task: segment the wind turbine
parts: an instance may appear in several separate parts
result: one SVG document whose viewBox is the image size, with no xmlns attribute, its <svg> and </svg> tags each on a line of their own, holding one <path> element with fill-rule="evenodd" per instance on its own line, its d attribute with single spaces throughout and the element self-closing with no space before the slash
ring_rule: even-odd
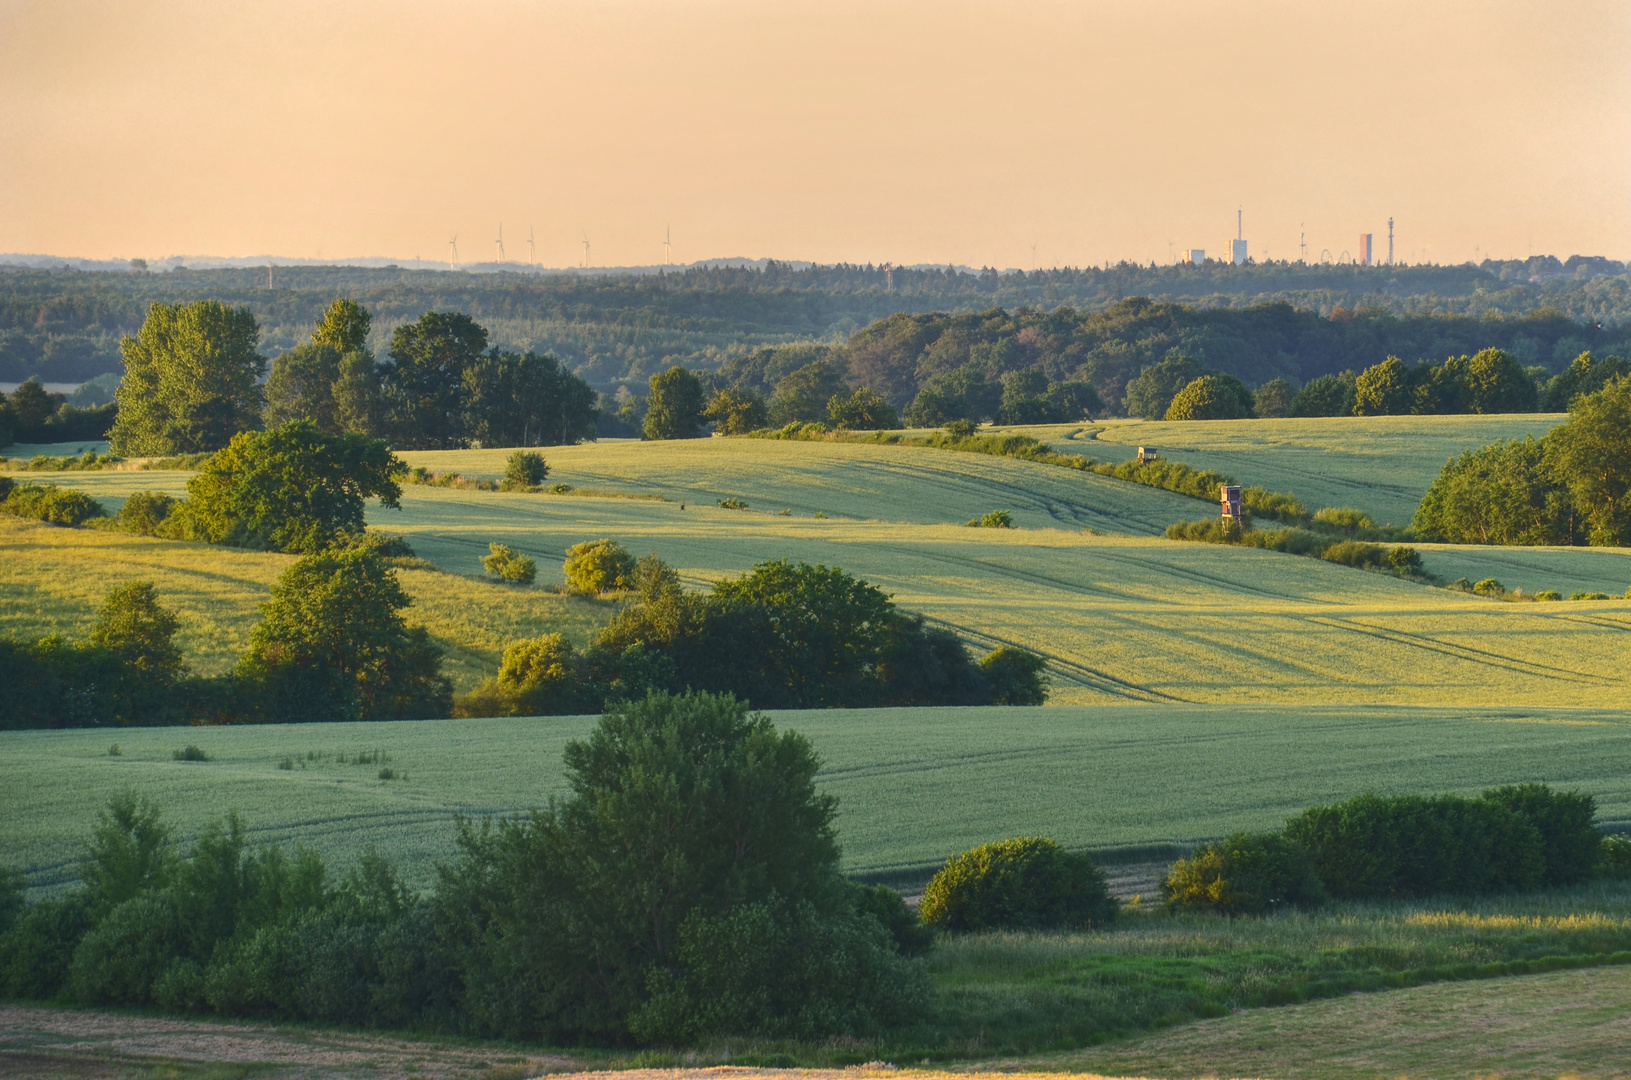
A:
<svg viewBox="0 0 1631 1080">
<path fill-rule="evenodd" d="M 529 226 L 529 235 L 528 242 L 529 250 L 528 265 L 531 266 L 534 264 L 534 231 L 532 226 Z"/>
<path fill-rule="evenodd" d="M 456 243 L 456 233 L 450 240 L 451 257 L 449 265 L 450 270 L 455 269 L 458 263 L 458 255 Z"/>
<path fill-rule="evenodd" d="M 583 258 L 582 267 L 587 269 L 589 265 L 590 253 L 590 242 L 585 231 L 584 231 L 582 243 L 583 247 Z"/>
<path fill-rule="evenodd" d="M 664 243 L 665 255 L 664 266 L 671 265 L 671 226 L 665 226 L 665 239 Z"/>
<path fill-rule="evenodd" d="M 498 263 L 503 264 L 505 261 L 505 255 L 502 234 L 502 224 L 500 221 L 498 229 L 498 237 L 496 241 L 497 257 Z"/>
</svg>

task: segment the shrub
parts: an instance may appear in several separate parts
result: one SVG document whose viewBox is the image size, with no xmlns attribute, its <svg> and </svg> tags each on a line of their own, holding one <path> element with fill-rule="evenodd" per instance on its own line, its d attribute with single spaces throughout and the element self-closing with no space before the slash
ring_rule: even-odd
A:
<svg viewBox="0 0 1631 1080">
<path fill-rule="evenodd" d="M 578 544 L 567 550 L 563 568 L 567 584 L 579 593 L 598 594 L 628 588 L 632 583 L 635 561 L 624 548 L 611 539 L 603 538 Z"/>
<path fill-rule="evenodd" d="M 1420 554 L 1413 548 L 1406 546 L 1398 546 L 1389 551 L 1387 557 L 1389 565 L 1400 574 L 1409 575 L 1416 575 L 1422 573 L 1423 563 Z"/>
<path fill-rule="evenodd" d="M 525 584 L 531 584 L 536 578 L 536 566 L 534 560 L 525 555 L 519 555 L 506 545 L 494 542 L 489 544 L 490 554 L 482 559 L 484 570 L 489 574 L 503 581 Z"/>
<path fill-rule="evenodd" d="M 91 911 L 80 893 L 63 897 L 48 897 L 24 908 L 7 934 L 0 936 L 0 997 L 29 1000 L 46 1000 L 58 997 L 67 987 L 70 965 L 79 943 L 92 925 Z"/>
<path fill-rule="evenodd" d="M 201 762 L 211 760 L 210 756 L 201 748 L 192 743 L 183 748 L 173 751 L 172 758 L 176 761 Z"/>
<path fill-rule="evenodd" d="M 1471 591 L 1478 595 L 1493 596 L 1499 596 L 1504 595 L 1506 591 L 1503 585 L 1495 578 L 1485 578 L 1471 585 Z"/>
<path fill-rule="evenodd" d="M 829 400 L 827 409 L 834 430 L 887 430 L 900 428 L 901 424 L 897 412 L 889 402 L 867 387 L 863 386 L 846 393 L 837 394 Z"/>
<path fill-rule="evenodd" d="M 717 501 L 717 507 L 732 510 L 745 510 L 749 509 L 749 504 L 745 501 L 736 497 L 729 497 Z"/>
<path fill-rule="evenodd" d="M 1389 550 L 1380 545 L 1351 540 L 1344 540 L 1329 546 L 1318 556 L 1326 561 L 1363 569 L 1390 569 L 1392 565 Z"/>
<path fill-rule="evenodd" d="M 1599 846 L 1598 874 L 1606 877 L 1620 879 L 1631 878 L 1631 835 L 1623 834 L 1610 834 L 1602 837 Z"/>
<path fill-rule="evenodd" d="M 1336 805 L 1312 807 L 1289 821 L 1284 834 L 1305 849 L 1325 888 L 1338 899 L 1417 897 L 1441 893 L 1474 893 L 1535 888 L 1544 877 L 1545 865 L 1540 834 L 1528 820 L 1493 801 L 1446 796 L 1378 796 L 1370 793 Z"/>
<path fill-rule="evenodd" d="M 958 418 L 952 420 L 944 425 L 944 430 L 948 436 L 954 439 L 964 439 L 973 436 L 979 427 L 972 419 L 964 418 Z"/>
<path fill-rule="evenodd" d="M 1376 528 L 1374 521 L 1362 511 L 1347 507 L 1325 507 L 1313 514 L 1312 522 L 1324 525 L 1353 537 Z"/>
<path fill-rule="evenodd" d="M 990 699 L 994 703 L 1004 705 L 1035 706 L 1044 704 L 1047 695 L 1046 662 L 1043 657 L 1025 650 L 1007 646 L 1000 646 L 980 661 L 979 670 L 985 678 Z"/>
<path fill-rule="evenodd" d="M 164 492 L 136 492 L 128 497 L 114 519 L 122 529 L 142 535 L 155 535 L 161 525 L 169 516 L 177 501 Z"/>
<path fill-rule="evenodd" d="M 139 1005 L 152 1001 L 154 985 L 183 948 L 184 933 L 181 914 L 171 896 L 163 891 L 138 895 L 114 908 L 87 933 L 74 952 L 69 974 L 75 999 L 90 1004 Z"/>
<path fill-rule="evenodd" d="M 870 886 L 854 885 L 857 910 L 876 918 L 890 933 L 894 940 L 896 949 L 904 956 L 924 956 L 933 946 L 934 934 L 922 921 L 917 912 L 907 905 L 900 893 L 885 885 Z"/>
<path fill-rule="evenodd" d="M 1067 852 L 1051 839 L 1020 838 L 990 843 L 955 856 L 935 876 L 926 889 L 920 910 L 925 924 L 954 933 L 998 929 L 1101 928 L 1116 919 L 1117 904 L 1109 894 L 1104 878 L 1087 855 Z"/>
<path fill-rule="evenodd" d="M 1537 601 L 1559 601 L 1562 599 L 1560 591 L 1554 590 L 1543 590 L 1533 594 L 1533 599 Z"/>
<path fill-rule="evenodd" d="M 1287 907 L 1316 906 L 1324 897 L 1324 890 L 1305 850 L 1278 833 L 1251 834 L 1237 833 L 1219 842 L 1209 844 L 1172 866 L 1163 887 L 1167 905 L 1174 910 L 1210 910 L 1225 914 L 1261 914 Z"/>
<path fill-rule="evenodd" d="M 504 712 L 511 715 L 544 715 L 568 713 L 576 710 L 583 661 L 576 649 L 559 634 L 546 634 L 539 637 L 514 643 L 505 649 L 495 686 L 506 706 Z"/>
<path fill-rule="evenodd" d="M 106 516 L 103 506 L 84 493 L 51 485 L 16 484 L 0 504 L 0 511 L 56 525 L 77 526 L 88 520 Z"/>
<path fill-rule="evenodd" d="M 506 463 L 506 470 L 500 487 L 504 490 L 532 491 L 537 489 L 548 476 L 550 469 L 542 455 L 536 452 L 517 450 L 509 456 Z"/>
<path fill-rule="evenodd" d="M 966 527 L 998 528 L 1009 529 L 1013 528 L 1011 511 L 1005 510 L 993 510 L 978 518 L 972 519 L 966 523 Z"/>
<path fill-rule="evenodd" d="M 1608 594 L 1601 592 L 1595 592 L 1577 591 L 1570 595 L 1569 600 L 1574 601 L 1582 601 L 1605 600 L 1609 599 Z"/>
<path fill-rule="evenodd" d="M 1599 853 L 1600 835 L 1595 828 L 1596 804 L 1593 796 L 1577 792 L 1559 792 L 1539 782 L 1501 787 L 1484 792 L 1482 798 L 1502 806 L 1528 821 L 1540 834 L 1544 863 L 1543 885 L 1570 885 L 1588 880 L 1594 872 Z"/>
</svg>

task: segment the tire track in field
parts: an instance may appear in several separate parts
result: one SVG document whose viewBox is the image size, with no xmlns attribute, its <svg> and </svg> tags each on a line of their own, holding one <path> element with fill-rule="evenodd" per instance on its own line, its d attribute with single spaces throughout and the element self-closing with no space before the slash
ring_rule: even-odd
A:
<svg viewBox="0 0 1631 1080">
<path fill-rule="evenodd" d="M 924 615 L 925 621 L 939 625 L 974 640 L 1019 648 L 1035 653 L 1056 666 L 1065 677 L 1078 685 L 1137 701 L 1189 704 L 1193 702 L 1125 680 L 1031 645 L 1019 643 L 985 631 L 981 631 L 937 617 Z"/>
<path fill-rule="evenodd" d="M 1480 665 L 1558 681 L 1605 685 L 1613 685 L 1620 681 L 1521 660 L 1502 654 L 1445 641 L 1422 634 L 1371 626 L 1336 617 L 1309 616 L 1308 621 L 1371 636 L 1398 644 L 1414 647 Z"/>
</svg>

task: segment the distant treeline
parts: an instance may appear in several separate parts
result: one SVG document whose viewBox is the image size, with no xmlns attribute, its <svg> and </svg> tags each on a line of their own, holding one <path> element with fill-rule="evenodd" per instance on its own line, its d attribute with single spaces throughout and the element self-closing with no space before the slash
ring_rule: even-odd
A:
<svg viewBox="0 0 1631 1080">
<path fill-rule="evenodd" d="M 1616 261 L 1575 258 L 1446 267 L 1250 266 L 1139 266 L 974 274 L 944 268 L 824 267 L 698 268 L 658 275 L 479 273 L 326 267 L 274 268 L 270 289 L 265 269 L 130 273 L 0 270 L 0 380 L 76 381 L 119 369 L 118 340 L 136 331 L 149 304 L 209 299 L 249 307 L 264 330 L 260 347 L 273 356 L 296 347 L 334 296 L 347 295 L 375 314 L 371 348 L 383 353 L 394 329 L 429 310 L 462 312 L 481 322 L 502 349 L 553 354 L 598 391 L 640 390 L 651 375 L 676 364 L 709 371 L 763 346 L 804 342 L 842 344 L 867 329 L 846 351 L 856 353 L 856 384 L 873 385 L 875 363 L 889 368 L 891 401 L 903 408 L 928 376 L 911 381 L 912 357 L 896 356 L 901 328 L 890 315 L 944 313 L 905 336 L 922 337 L 953 316 L 986 312 L 1015 326 L 975 342 L 987 345 L 1035 326 L 1051 345 L 1047 357 L 1094 381 L 1110 408 L 1118 409 L 1125 382 L 1174 347 L 1253 384 L 1281 374 L 1304 381 L 1325 373 L 1370 366 L 1389 354 L 1412 360 L 1506 347 L 1527 364 L 1565 364 L 1581 351 L 1618 352 L 1631 311 L 1631 279 Z M 1082 327 L 1061 337 L 1058 323 L 1066 316 Z M 1131 296 L 1154 300 L 1129 311 L 1122 303 Z M 1015 342 L 1029 357 L 1036 342 Z M 1084 325 L 1103 313 L 1110 321 Z"/>
</svg>

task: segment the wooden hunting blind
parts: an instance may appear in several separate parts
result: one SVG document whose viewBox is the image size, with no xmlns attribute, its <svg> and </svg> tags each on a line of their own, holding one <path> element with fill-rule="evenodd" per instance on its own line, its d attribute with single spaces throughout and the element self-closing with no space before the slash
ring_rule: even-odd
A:
<svg viewBox="0 0 1631 1080">
<path fill-rule="evenodd" d="M 1221 516 L 1226 521 L 1240 522 L 1242 515 L 1242 504 L 1241 487 L 1237 485 L 1220 485 Z"/>
<path fill-rule="evenodd" d="M 1137 455 L 1136 460 L 1138 464 L 1145 464 L 1157 460 L 1159 456 L 1157 448 L 1150 446 L 1139 446 L 1137 449 Z"/>
</svg>

